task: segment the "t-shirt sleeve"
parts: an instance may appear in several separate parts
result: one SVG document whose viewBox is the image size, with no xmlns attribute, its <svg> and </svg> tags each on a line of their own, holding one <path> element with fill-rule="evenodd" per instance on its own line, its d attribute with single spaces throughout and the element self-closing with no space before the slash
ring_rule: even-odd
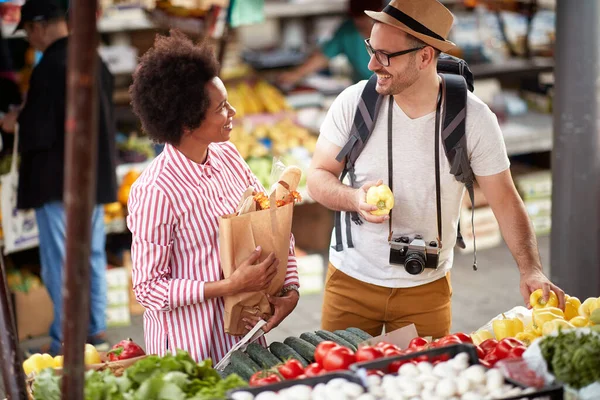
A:
<svg viewBox="0 0 600 400">
<path fill-rule="evenodd" d="M 475 175 L 480 176 L 490 176 L 504 171 L 510 167 L 510 162 L 508 158 L 503 136 L 497 118 L 487 105 L 481 104 L 479 110 L 474 117 L 475 119 L 471 133 L 467 138 L 467 145 L 471 159 L 471 167 Z"/>
<path fill-rule="evenodd" d="M 365 86 L 367 81 L 362 81 L 344 90 L 334 101 L 329 109 L 320 129 L 320 138 L 326 139 L 337 146 L 342 147 L 345 145 L 349 137 L 356 109 L 361 93 Z"/>
<path fill-rule="evenodd" d="M 345 21 L 339 26 L 332 37 L 321 45 L 321 50 L 326 57 L 330 59 L 335 57 L 343 52 L 343 40 L 348 31 L 348 25 L 352 21 Z"/>
</svg>

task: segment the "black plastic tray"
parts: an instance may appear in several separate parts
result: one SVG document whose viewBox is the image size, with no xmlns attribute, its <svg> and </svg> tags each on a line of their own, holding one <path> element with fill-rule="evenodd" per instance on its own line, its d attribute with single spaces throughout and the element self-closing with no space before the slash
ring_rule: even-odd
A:
<svg viewBox="0 0 600 400">
<path fill-rule="evenodd" d="M 357 374 L 360 379 L 366 376 L 366 371 L 371 370 L 378 370 L 388 374 L 390 364 L 395 361 L 410 360 L 422 356 L 426 356 L 430 359 L 442 356 L 446 356 L 452 358 L 460 353 L 466 352 L 469 356 L 469 361 L 470 365 L 479 364 L 479 360 L 475 346 L 468 344 L 457 344 L 444 347 L 426 350 L 405 355 L 386 358 L 373 361 L 357 363 L 351 365 L 350 369 Z M 552 385 L 527 394 L 521 394 L 517 396 L 503 398 L 503 400 L 533 399 L 542 400 L 564 400 L 564 394 L 562 385 Z M 508 378 L 504 378 L 506 382 L 515 386 L 523 388 L 527 388 L 527 386 Z"/>
<path fill-rule="evenodd" d="M 351 382 L 357 383 L 365 389 L 366 388 L 361 379 L 351 372 L 334 372 L 300 380 L 287 380 L 269 385 L 254 387 L 241 388 L 232 390 L 227 393 L 227 399 L 231 399 L 233 393 L 242 391 L 251 393 L 255 396 L 260 393 L 268 391 L 277 392 L 283 389 L 297 385 L 306 385 L 312 387 L 314 387 L 320 383 L 326 383 L 337 378 L 343 378 Z"/>
</svg>

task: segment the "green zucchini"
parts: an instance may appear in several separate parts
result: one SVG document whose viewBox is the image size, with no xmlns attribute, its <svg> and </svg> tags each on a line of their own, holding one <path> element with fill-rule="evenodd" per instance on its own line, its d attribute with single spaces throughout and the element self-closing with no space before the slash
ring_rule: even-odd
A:
<svg viewBox="0 0 600 400">
<path fill-rule="evenodd" d="M 312 332 L 305 332 L 300 335 L 300 338 L 311 344 L 315 346 L 318 346 L 318 344 L 326 340 Z"/>
<path fill-rule="evenodd" d="M 229 363 L 224 369 L 224 370 L 219 372 L 219 373 L 223 379 L 230 375 L 236 372 L 235 371 L 233 364 Z"/>
<path fill-rule="evenodd" d="M 363 339 L 364 340 L 368 340 L 373 338 L 370 334 L 358 328 L 354 327 L 350 327 L 345 330 Z"/>
<path fill-rule="evenodd" d="M 255 343 L 250 343 L 247 347 L 246 352 L 254 362 L 256 362 L 260 367 L 264 369 L 268 369 L 280 363 L 280 360 L 265 348 L 259 344 Z"/>
<path fill-rule="evenodd" d="M 296 359 L 301 362 L 304 367 L 308 366 L 309 364 L 306 359 L 305 359 L 293 349 L 287 345 L 283 343 L 279 342 L 271 342 L 270 349 L 271 353 L 277 357 L 282 361 L 286 361 L 291 358 Z"/>
<path fill-rule="evenodd" d="M 348 348 L 354 351 L 358 350 L 357 349 L 353 344 L 342 338 L 337 335 L 336 335 L 331 332 L 323 330 L 319 330 L 315 333 L 326 340 L 332 341 L 340 345 Z"/>
<path fill-rule="evenodd" d="M 246 380 L 249 380 L 252 375 L 256 372 L 260 370 L 260 368 L 248 355 L 244 353 L 240 350 L 235 350 L 231 355 L 230 363 L 233 365 L 233 372 L 237 373 L 241 377 Z"/>
<path fill-rule="evenodd" d="M 363 342 L 364 340 L 358 336 L 352 333 L 345 330 L 337 330 L 332 333 L 346 340 L 358 348 L 359 344 Z"/>
<path fill-rule="evenodd" d="M 310 363 L 314 362 L 314 356 L 316 347 L 310 343 L 300 338 L 294 337 L 289 337 L 284 340 L 284 344 L 288 345 L 290 347 L 294 350 Z"/>
</svg>

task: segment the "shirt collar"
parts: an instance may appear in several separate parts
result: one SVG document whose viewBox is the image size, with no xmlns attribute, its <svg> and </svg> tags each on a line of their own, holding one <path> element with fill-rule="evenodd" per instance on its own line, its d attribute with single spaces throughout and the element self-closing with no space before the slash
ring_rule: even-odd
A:
<svg viewBox="0 0 600 400">
<path fill-rule="evenodd" d="M 166 143 L 164 150 L 177 173 L 184 179 L 196 185 L 200 185 L 203 174 L 211 177 L 214 172 L 220 172 L 222 168 L 222 163 L 215 151 L 213 146 L 209 144 L 207 159 L 205 163 L 199 164 L 189 159 L 172 145 Z"/>
</svg>

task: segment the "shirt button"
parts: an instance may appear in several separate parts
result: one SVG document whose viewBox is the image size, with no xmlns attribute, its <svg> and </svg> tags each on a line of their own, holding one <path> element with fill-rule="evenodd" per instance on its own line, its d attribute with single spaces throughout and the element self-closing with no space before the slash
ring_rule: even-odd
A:
<svg viewBox="0 0 600 400">
<path fill-rule="evenodd" d="M 207 176 L 209 179 L 212 178 L 212 177 L 209 173 Z"/>
<path fill-rule="evenodd" d="M 219 200 L 222 201 L 223 201 L 223 197 L 219 197 Z"/>
</svg>

